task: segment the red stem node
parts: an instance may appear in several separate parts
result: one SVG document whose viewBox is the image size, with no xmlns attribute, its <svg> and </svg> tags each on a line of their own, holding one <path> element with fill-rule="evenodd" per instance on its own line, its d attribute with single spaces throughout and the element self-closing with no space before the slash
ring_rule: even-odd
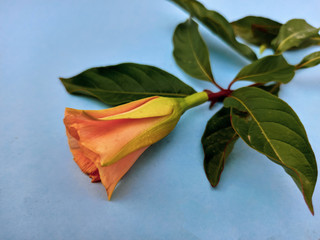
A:
<svg viewBox="0 0 320 240">
<path fill-rule="evenodd" d="M 232 90 L 228 89 L 223 89 L 220 91 L 215 93 L 209 90 L 204 90 L 208 95 L 208 101 L 210 101 L 211 102 L 210 107 L 211 108 L 213 107 L 216 102 L 221 102 L 233 92 Z"/>
</svg>

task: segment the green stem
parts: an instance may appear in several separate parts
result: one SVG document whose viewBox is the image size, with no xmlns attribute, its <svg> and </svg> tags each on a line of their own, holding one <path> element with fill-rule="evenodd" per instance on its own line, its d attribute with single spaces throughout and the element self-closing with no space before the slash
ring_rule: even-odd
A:
<svg viewBox="0 0 320 240">
<path fill-rule="evenodd" d="M 182 109 L 183 107 L 183 111 L 185 111 L 189 109 L 202 104 L 206 102 L 209 98 L 207 93 L 205 92 L 199 92 L 194 94 L 193 94 L 182 99 L 181 104 L 180 102 Z"/>
</svg>

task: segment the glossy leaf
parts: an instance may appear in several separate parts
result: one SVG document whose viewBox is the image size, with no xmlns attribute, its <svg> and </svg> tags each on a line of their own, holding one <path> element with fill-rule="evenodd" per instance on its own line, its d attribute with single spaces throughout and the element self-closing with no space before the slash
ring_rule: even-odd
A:
<svg viewBox="0 0 320 240">
<path fill-rule="evenodd" d="M 217 186 L 219 182 L 221 174 L 223 170 L 225 161 L 231 151 L 232 151 L 234 144 L 238 138 L 237 134 L 236 134 L 231 125 L 230 118 L 230 109 L 224 107 L 216 113 L 208 122 L 204 133 L 202 137 L 202 144 L 205 156 L 204 161 L 204 167 L 206 175 L 210 183 L 213 187 Z"/>
<path fill-rule="evenodd" d="M 224 103 L 225 107 L 231 107 L 232 126 L 240 137 L 252 148 L 262 153 L 276 163 L 282 166 L 285 170 L 293 179 L 296 184 L 301 191 L 310 210 L 313 213 L 312 197 L 317 178 L 317 166 L 314 154 L 308 140 L 307 135 L 303 126 L 295 112 L 291 109 L 289 105 L 277 97 L 258 88 L 246 87 L 234 91 L 231 96 L 225 99 Z"/>
<path fill-rule="evenodd" d="M 230 116 L 230 109 L 222 107 L 218 112 L 217 111 L 214 115 L 207 123 L 206 128 L 202 137 L 202 144 L 205 156 L 204 161 L 204 167 L 207 178 L 212 186 L 212 187 L 216 187 L 220 180 L 222 172 L 224 168 L 225 162 L 228 156 L 231 152 L 233 148 L 234 144 L 239 138 L 234 130 L 231 125 Z M 269 92 L 277 96 L 280 89 L 280 84 L 272 84 L 267 86 L 259 86 L 259 88 Z"/>
<path fill-rule="evenodd" d="M 271 42 L 278 34 L 280 28 L 282 24 L 267 18 L 255 16 L 248 16 L 231 23 L 236 35 L 243 39 L 247 42 L 258 46 L 263 45 L 270 46 Z"/>
<path fill-rule="evenodd" d="M 215 34 L 218 36 L 228 44 L 234 49 L 249 60 L 253 61 L 257 59 L 256 54 L 246 45 L 239 42 L 235 39 L 235 35 L 232 26 L 222 15 L 217 12 L 206 9 L 202 4 L 195 0 L 171 0 L 174 2 L 185 10 L 189 12 L 192 16 L 196 18 L 207 27 Z"/>
<path fill-rule="evenodd" d="M 320 51 L 316 52 L 310 54 L 303 58 L 301 62 L 295 67 L 298 69 L 303 68 L 307 68 L 315 66 L 319 64 L 320 64 Z"/>
<path fill-rule="evenodd" d="M 305 20 L 301 19 L 293 19 L 288 21 L 288 22 L 281 26 L 278 36 L 271 42 L 272 46 L 276 53 L 281 53 L 289 49 L 294 47 L 298 47 L 310 38 L 318 36 L 319 29 L 315 28 L 307 23 Z"/>
<path fill-rule="evenodd" d="M 198 30 L 198 24 L 191 19 L 188 19 L 187 21 L 178 25 L 174 33 L 173 40 L 174 45 L 174 49 L 173 54 L 177 64 L 188 74 L 195 78 L 204 80 L 213 81 L 213 76 L 211 70 L 209 55 L 208 49 L 200 34 Z"/>
<path fill-rule="evenodd" d="M 235 78 L 235 81 L 246 80 L 255 82 L 260 83 L 265 83 L 274 81 L 277 82 L 286 83 L 290 81 L 294 77 L 295 71 L 295 66 L 289 65 L 282 55 L 275 55 L 273 56 L 267 56 L 256 61 L 246 66 L 239 72 Z"/>
<path fill-rule="evenodd" d="M 87 70 L 71 78 L 60 78 L 66 89 L 70 93 L 80 94 L 92 96 L 109 105 L 117 105 L 139 99 L 156 95 L 158 96 L 173 97 L 183 97 L 195 93 L 194 89 L 184 83 L 174 76 L 158 68 L 151 66 L 132 63 L 124 63 L 118 65 L 93 68 Z"/>
</svg>

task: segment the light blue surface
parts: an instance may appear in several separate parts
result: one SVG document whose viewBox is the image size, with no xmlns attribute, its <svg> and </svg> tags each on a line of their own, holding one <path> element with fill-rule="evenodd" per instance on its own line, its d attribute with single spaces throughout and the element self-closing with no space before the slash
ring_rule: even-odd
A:
<svg viewBox="0 0 320 240">
<path fill-rule="evenodd" d="M 31 0 L 27 1 L 1 0 L 0 5 L 0 149 L 0 239 L 138 239 L 190 239 L 266 240 L 289 239 L 294 240 L 307 239 L 318 240 L 320 236 L 320 187 L 318 182 L 313 198 L 315 211 L 314 218 L 309 212 L 301 194 L 290 177 L 281 168 L 247 147 L 242 141 L 238 141 L 225 167 L 220 184 L 216 189 L 212 189 L 206 179 L 202 166 L 203 156 L 200 140 L 207 121 L 219 107 L 208 112 L 208 103 L 186 113 L 172 134 L 146 151 L 115 190 L 112 201 L 108 202 L 104 188 L 100 183 L 92 184 L 87 176 L 82 173 L 74 162 L 68 147 L 62 120 L 65 107 L 84 109 L 102 109 L 104 105 L 94 100 L 68 95 L 57 77 L 70 77 L 90 67 L 132 62 L 155 65 L 177 76 L 200 91 L 205 88 L 216 90 L 208 84 L 188 77 L 175 64 L 172 55 L 172 36 L 175 26 L 189 16 L 168 1 L 135 0 L 55 1 Z M 310 24 L 320 27 L 319 0 L 301 1 L 296 0 L 286 1 L 271 0 L 263 3 L 252 0 L 242 1 L 208 0 L 203 2 L 208 7 L 219 11 L 231 21 L 247 15 L 265 16 L 283 22 L 293 18 L 306 18 Z M 320 163 L 319 135 L 320 66 L 297 73 L 293 81 L 282 89 L 280 96 L 290 104 L 300 117 L 305 127 L 317 158 Z M 209 47 L 212 60 L 212 68 L 217 81 L 226 86 L 239 69 L 249 63 L 201 26 L 201 30 Z M 320 48 L 312 48 L 286 54 L 288 61 L 294 64 L 307 54 Z"/>
</svg>

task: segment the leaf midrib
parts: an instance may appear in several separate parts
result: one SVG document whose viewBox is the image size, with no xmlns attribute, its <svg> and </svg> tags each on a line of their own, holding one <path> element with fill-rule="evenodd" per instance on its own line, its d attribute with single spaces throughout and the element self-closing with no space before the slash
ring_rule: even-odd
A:
<svg viewBox="0 0 320 240">
<path fill-rule="evenodd" d="M 249 108 L 247 108 L 246 104 L 238 98 L 234 96 L 231 96 L 235 99 L 240 102 L 252 117 L 253 119 L 256 123 L 260 129 L 265 138 L 277 156 L 279 160 L 278 161 L 285 165 L 278 153 L 274 147 L 271 143 L 265 132 L 254 115 Z"/>
<path fill-rule="evenodd" d="M 314 61 L 319 60 L 320 60 L 320 56 L 317 57 L 312 59 L 311 59 L 308 61 L 300 65 L 297 66 L 300 68 Z"/>
<path fill-rule="evenodd" d="M 296 35 L 304 32 L 307 33 L 314 31 L 314 29 L 310 29 L 308 30 L 307 30 L 296 32 L 292 34 L 287 37 L 281 42 L 276 50 L 276 52 L 279 52 L 279 50 L 282 46 L 283 45 L 288 41 L 290 40 L 290 38 L 294 37 Z"/>
<path fill-rule="evenodd" d="M 191 35 L 189 30 L 187 31 L 188 37 L 188 39 L 191 46 L 192 53 L 196 61 L 196 62 L 200 68 L 201 70 L 205 75 L 208 79 L 208 80 L 212 81 L 213 80 L 210 74 L 208 74 L 206 70 L 202 67 L 201 63 L 198 58 L 193 45 L 192 42 L 192 40 Z"/>
<path fill-rule="evenodd" d="M 301 178 L 300 174 L 296 170 L 291 167 L 287 166 L 282 160 L 279 155 L 275 150 L 273 146 L 268 139 L 266 134 L 253 114 L 252 113 L 240 99 L 234 96 L 230 96 L 240 102 L 249 113 L 257 124 L 261 131 L 264 136 L 277 156 L 279 160 L 275 159 L 275 158 L 270 156 L 266 153 L 260 152 L 263 154 L 270 158 L 275 160 L 275 161 L 279 162 L 286 167 L 294 172 L 298 177 L 299 181 L 301 185 L 301 191 L 306 203 L 312 214 L 313 214 L 312 199 L 311 202 L 311 206 L 309 206 L 309 200 L 307 200 L 305 193 L 304 185 Z M 239 135 L 240 137 L 242 136 L 240 135 Z M 257 151 L 261 152 L 259 150 Z"/>
<path fill-rule="evenodd" d="M 252 77 L 263 76 L 263 75 L 277 72 L 277 71 L 285 69 L 285 67 L 283 68 L 278 68 L 274 70 L 268 71 L 263 73 L 257 74 L 248 75 L 238 78 L 234 79 L 237 80 L 241 80 L 246 79 Z M 287 66 L 286 68 L 288 68 Z"/>
<path fill-rule="evenodd" d="M 158 94 L 169 96 L 183 96 L 181 97 L 190 96 L 187 94 L 178 93 L 174 93 L 150 92 L 137 92 L 123 91 L 107 90 L 103 90 L 92 88 L 87 87 L 87 88 L 93 90 L 91 91 L 102 92 L 119 94 L 123 94 L 140 95 L 160 95 Z M 77 89 L 70 92 L 82 91 L 87 92 L 91 92 L 82 88 L 71 83 L 67 83 L 65 82 L 66 85 L 72 86 Z"/>
</svg>

